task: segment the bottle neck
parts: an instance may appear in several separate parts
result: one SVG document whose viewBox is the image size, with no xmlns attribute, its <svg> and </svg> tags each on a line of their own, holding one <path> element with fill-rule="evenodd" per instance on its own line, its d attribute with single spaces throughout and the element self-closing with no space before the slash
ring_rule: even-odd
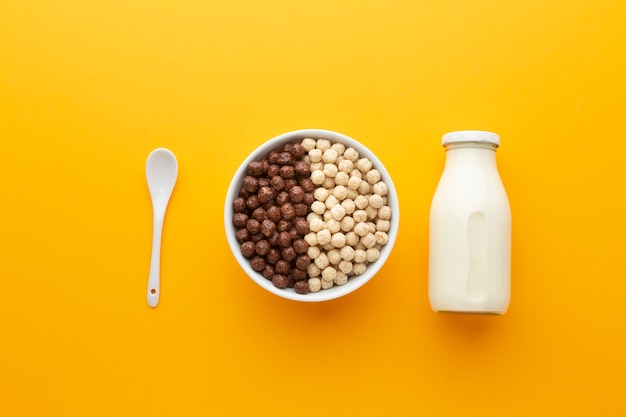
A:
<svg viewBox="0 0 626 417">
<path fill-rule="evenodd" d="M 483 149 L 495 152 L 498 146 L 492 143 L 486 142 L 464 141 L 466 142 L 456 142 L 450 143 L 444 146 L 446 152 L 451 150 L 458 149 L 464 149 L 468 148 L 477 149 Z"/>
<path fill-rule="evenodd" d="M 445 145 L 446 157 L 446 166 L 456 165 L 460 165 L 464 166 L 468 164 L 478 164 L 486 168 L 496 168 L 496 159 L 495 157 L 497 145 L 491 143 L 481 142 L 467 142 L 456 142 Z"/>
</svg>

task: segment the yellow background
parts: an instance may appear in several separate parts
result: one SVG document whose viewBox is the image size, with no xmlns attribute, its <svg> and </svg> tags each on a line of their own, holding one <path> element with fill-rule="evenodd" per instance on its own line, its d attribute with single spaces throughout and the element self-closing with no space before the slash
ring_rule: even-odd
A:
<svg viewBox="0 0 626 417">
<path fill-rule="evenodd" d="M 52 1 L 0 0 L 0 416 L 417 415 L 438 416 L 563 415 L 626 416 L 626 178 L 624 120 L 626 105 L 626 2 L 617 0 L 361 1 Z M 401 232 L 389 262 L 369 284 L 345 298 L 321 304 L 298 304 L 266 293 L 240 271 L 225 241 L 222 217 L 226 191 L 233 173 L 249 152 L 274 135 L 300 128 L 327 128 L 352 136 L 376 152 L 392 175 L 400 196 Z M 444 132 L 470 128 L 496 131 L 503 139 L 497 158 L 513 210 L 512 303 L 504 317 L 441 315 L 431 312 L 427 298 L 428 211 L 446 157 L 439 141 Z M 144 175 L 146 157 L 154 147 L 168 147 L 179 157 L 179 178 L 166 218 L 163 243 L 161 304 L 150 310 L 145 301 L 151 236 L 151 207 Z"/>
</svg>

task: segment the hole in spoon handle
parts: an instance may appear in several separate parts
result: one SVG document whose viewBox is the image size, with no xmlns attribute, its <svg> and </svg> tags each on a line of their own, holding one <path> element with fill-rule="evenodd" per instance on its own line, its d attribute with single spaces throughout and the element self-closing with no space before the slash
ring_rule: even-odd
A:
<svg viewBox="0 0 626 417">
<path fill-rule="evenodd" d="M 149 290 L 147 296 L 147 301 L 149 306 L 154 308 L 158 305 L 159 299 L 159 293 L 158 289 L 154 288 L 149 288 Z"/>
</svg>

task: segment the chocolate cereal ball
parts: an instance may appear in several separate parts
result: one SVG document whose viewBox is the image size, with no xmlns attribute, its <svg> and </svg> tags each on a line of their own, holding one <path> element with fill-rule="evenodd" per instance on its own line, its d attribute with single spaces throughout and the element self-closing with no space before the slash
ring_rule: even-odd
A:
<svg viewBox="0 0 626 417">
<path fill-rule="evenodd" d="M 278 222 L 282 217 L 281 211 L 279 206 L 272 206 L 267 209 L 267 211 L 268 219 L 274 222 Z"/>
<path fill-rule="evenodd" d="M 280 261 L 282 256 L 280 251 L 276 248 L 271 248 L 266 257 L 267 261 L 271 264 L 275 264 L 279 261 Z"/>
<path fill-rule="evenodd" d="M 243 188 L 250 193 L 253 193 L 257 191 L 258 187 L 258 179 L 252 176 L 248 175 L 249 176 L 244 177 L 243 184 Z"/>
<path fill-rule="evenodd" d="M 261 229 L 261 225 L 259 221 L 253 218 L 247 221 L 246 226 L 246 227 L 250 233 L 254 235 L 255 234 L 259 233 Z"/>
<path fill-rule="evenodd" d="M 273 266 L 267 263 L 265 267 L 261 273 L 266 279 L 271 279 L 275 275 L 275 271 Z"/>
<path fill-rule="evenodd" d="M 246 199 L 242 197 L 238 197 L 234 199 L 233 204 L 233 208 L 236 213 L 241 213 L 245 211 L 246 209 Z"/>
<path fill-rule="evenodd" d="M 298 239 L 294 241 L 292 246 L 295 253 L 298 254 L 302 254 L 306 253 L 309 247 L 308 243 L 303 239 Z"/>
<path fill-rule="evenodd" d="M 263 239 L 263 240 L 258 241 L 255 246 L 255 250 L 257 254 L 258 255 L 262 256 L 266 256 L 269 252 L 271 248 L 270 244 L 267 240 Z"/>
<path fill-rule="evenodd" d="M 289 282 L 288 278 L 284 275 L 280 274 L 275 274 L 271 279 L 274 286 L 278 288 L 285 288 L 288 286 Z"/>
<path fill-rule="evenodd" d="M 237 241 L 240 243 L 250 240 L 250 235 L 249 231 L 245 228 L 242 228 L 237 230 L 235 236 Z"/>
<path fill-rule="evenodd" d="M 300 255 L 296 260 L 296 267 L 301 270 L 306 270 L 311 262 L 311 260 L 309 256 L 305 254 L 304 255 Z"/>
<path fill-rule="evenodd" d="M 258 207 L 253 211 L 252 216 L 255 219 L 260 222 L 263 222 L 263 220 L 267 219 L 267 214 L 266 210 L 261 207 Z"/>
<path fill-rule="evenodd" d="M 295 249 L 291 246 L 289 246 L 282 249 L 281 254 L 282 259 L 286 261 L 287 262 L 291 262 L 296 259 L 297 253 L 296 255 Z"/>
<path fill-rule="evenodd" d="M 273 235 L 276 230 L 276 225 L 273 220 L 268 219 L 266 219 L 262 221 L 260 231 L 264 236 L 269 237 Z"/>
<path fill-rule="evenodd" d="M 242 243 L 240 247 L 242 255 L 247 258 L 249 258 L 253 257 L 256 253 L 256 246 L 254 242 L 250 241 L 245 241 L 247 242 Z"/>
<path fill-rule="evenodd" d="M 267 203 L 272 200 L 274 191 L 269 187 L 271 186 L 262 186 L 259 190 L 258 195 L 258 199 L 261 204 L 263 204 Z"/>
<path fill-rule="evenodd" d="M 277 274 L 281 274 L 286 275 L 289 273 L 291 267 L 290 263 L 284 260 L 279 260 L 275 265 L 275 270 Z"/>
<path fill-rule="evenodd" d="M 260 176 L 264 171 L 264 166 L 263 162 L 259 161 L 254 161 L 250 162 L 247 168 L 247 173 L 251 176 Z"/>
<path fill-rule="evenodd" d="M 304 197 L 304 191 L 301 186 L 296 185 L 290 188 L 288 193 L 290 198 L 291 203 L 300 203 L 303 201 Z"/>
<path fill-rule="evenodd" d="M 291 148 L 291 153 L 293 157 L 297 160 L 301 160 L 305 155 L 306 151 L 303 145 L 299 143 L 294 143 Z"/>
<path fill-rule="evenodd" d="M 258 272 L 264 271 L 266 264 L 264 257 L 260 256 L 254 256 L 251 260 L 250 262 L 252 269 Z"/>
<path fill-rule="evenodd" d="M 232 221 L 234 226 L 238 228 L 241 228 L 246 226 L 248 219 L 249 219 L 247 214 L 243 213 L 234 213 Z"/>
<path fill-rule="evenodd" d="M 309 286 L 307 280 L 298 280 L 300 281 L 296 281 L 293 287 L 296 293 L 301 294 L 305 294 L 309 293 Z"/>
<path fill-rule="evenodd" d="M 294 163 L 294 171 L 296 175 L 301 176 L 308 176 L 310 173 L 310 165 L 304 161 L 298 161 Z"/>
</svg>

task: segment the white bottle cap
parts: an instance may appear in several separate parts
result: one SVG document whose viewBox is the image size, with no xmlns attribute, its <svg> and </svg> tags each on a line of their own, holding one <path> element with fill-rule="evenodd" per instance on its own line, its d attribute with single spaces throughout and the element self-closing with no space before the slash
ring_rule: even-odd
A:
<svg viewBox="0 0 626 417">
<path fill-rule="evenodd" d="M 442 145 L 445 146 L 448 144 L 458 142 L 482 142 L 491 143 L 499 147 L 500 145 L 500 138 L 498 134 L 492 132 L 475 130 L 465 130 L 461 131 L 457 131 L 444 134 L 442 140 Z"/>
</svg>

